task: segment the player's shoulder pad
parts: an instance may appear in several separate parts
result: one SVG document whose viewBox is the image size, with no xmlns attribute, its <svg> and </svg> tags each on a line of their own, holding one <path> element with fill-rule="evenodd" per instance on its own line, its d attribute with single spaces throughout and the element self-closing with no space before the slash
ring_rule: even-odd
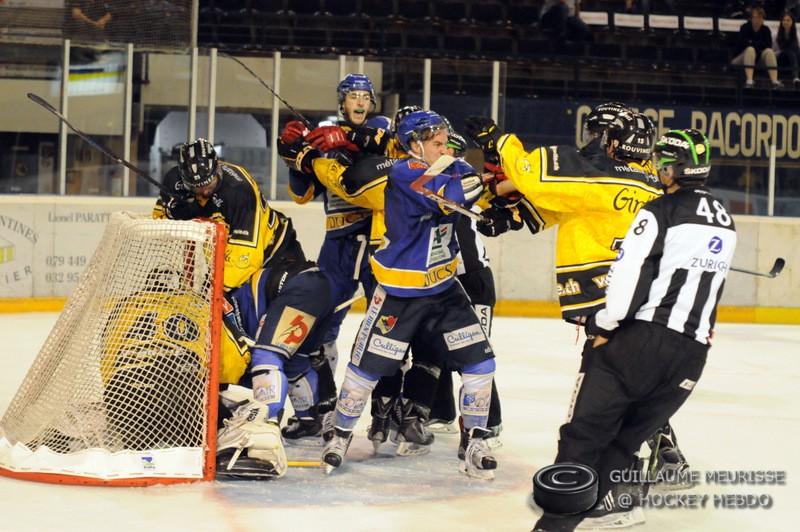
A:
<svg viewBox="0 0 800 532">
<path fill-rule="evenodd" d="M 448 167 L 447 172 L 448 174 L 454 177 L 459 178 L 463 177 L 467 175 L 478 175 L 478 173 L 466 160 L 462 159 L 457 159 Z"/>
<path fill-rule="evenodd" d="M 385 179 L 396 160 L 385 157 L 374 155 L 372 156 L 368 155 L 361 158 L 347 169 L 342 175 L 341 180 L 342 185 L 348 194 L 354 194 L 368 184 L 377 182 L 378 180 Z"/>
<path fill-rule="evenodd" d="M 365 126 L 372 128 L 378 128 L 388 130 L 391 125 L 391 121 L 388 117 L 381 115 L 375 115 L 368 118 L 365 123 Z"/>
<path fill-rule="evenodd" d="M 227 181 L 235 183 L 245 183 L 247 180 L 247 174 L 243 167 L 222 161 L 219 162 L 223 173 L 223 181 Z"/>
<path fill-rule="evenodd" d="M 393 179 L 407 179 L 412 180 L 423 174 L 428 167 L 428 165 L 414 158 L 408 158 L 404 159 L 400 159 L 395 162 L 390 171 L 390 174 Z"/>
</svg>

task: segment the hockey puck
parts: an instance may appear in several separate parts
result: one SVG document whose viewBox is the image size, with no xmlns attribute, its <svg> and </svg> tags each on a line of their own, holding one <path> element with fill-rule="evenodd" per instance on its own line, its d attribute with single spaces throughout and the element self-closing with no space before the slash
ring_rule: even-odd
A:
<svg viewBox="0 0 800 532">
<path fill-rule="evenodd" d="M 588 510 L 596 504 L 598 495 L 598 474 L 590 467 L 575 463 L 558 463 L 540 469 L 533 477 L 533 500 L 546 512 L 565 515 L 578 513 Z"/>
</svg>

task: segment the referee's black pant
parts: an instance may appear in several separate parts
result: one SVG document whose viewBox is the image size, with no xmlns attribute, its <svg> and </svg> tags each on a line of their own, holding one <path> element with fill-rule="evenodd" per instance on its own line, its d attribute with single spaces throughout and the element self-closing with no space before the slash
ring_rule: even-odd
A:
<svg viewBox="0 0 800 532">
<path fill-rule="evenodd" d="M 623 324 L 607 344 L 585 352 L 567 422 L 560 429 L 559 451 L 555 462 L 578 462 L 592 467 L 598 472 L 600 479 L 599 492 L 601 496 L 611 487 L 610 474 L 630 467 L 641 444 L 669 419 L 686 400 L 700 377 L 705 364 L 708 347 L 664 326 L 638 320 Z"/>
</svg>

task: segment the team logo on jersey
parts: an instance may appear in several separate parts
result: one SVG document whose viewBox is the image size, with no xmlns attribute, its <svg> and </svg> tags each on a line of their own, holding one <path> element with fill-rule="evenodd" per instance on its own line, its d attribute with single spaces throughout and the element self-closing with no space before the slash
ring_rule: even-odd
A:
<svg viewBox="0 0 800 532">
<path fill-rule="evenodd" d="M 722 238 L 718 237 L 719 236 L 715 236 L 711 238 L 708 244 L 708 248 L 711 253 L 716 254 L 720 253 L 723 247 L 723 243 Z"/>
<path fill-rule="evenodd" d="M 445 260 L 449 260 L 452 256 L 449 247 L 453 233 L 453 224 L 442 224 L 438 226 L 431 228 L 427 258 L 427 267 Z"/>
<path fill-rule="evenodd" d="M 395 316 L 380 316 L 376 325 L 379 330 L 384 334 L 388 334 L 393 328 L 397 322 L 398 318 Z"/>
<path fill-rule="evenodd" d="M 316 317 L 295 308 L 287 306 L 283 311 L 279 320 L 271 341 L 271 344 L 284 350 L 290 354 L 294 353 L 306 339 L 312 327 L 316 320 Z"/>
<path fill-rule="evenodd" d="M 531 165 L 527 158 L 520 158 L 517 162 L 516 166 L 518 170 L 522 173 L 527 173 L 531 171 Z M 554 170 L 558 169 L 557 157 L 554 163 Z"/>
</svg>

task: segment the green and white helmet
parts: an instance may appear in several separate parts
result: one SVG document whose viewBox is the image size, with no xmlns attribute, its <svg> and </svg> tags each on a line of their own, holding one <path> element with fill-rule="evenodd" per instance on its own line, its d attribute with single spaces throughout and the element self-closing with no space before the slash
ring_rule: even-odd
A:
<svg viewBox="0 0 800 532">
<path fill-rule="evenodd" d="M 673 177 L 680 186 L 698 186 L 704 184 L 710 172 L 710 150 L 708 138 L 701 132 L 695 129 L 669 130 L 658 140 L 653 151 L 653 163 L 658 171 L 668 166 L 673 166 Z"/>
</svg>

